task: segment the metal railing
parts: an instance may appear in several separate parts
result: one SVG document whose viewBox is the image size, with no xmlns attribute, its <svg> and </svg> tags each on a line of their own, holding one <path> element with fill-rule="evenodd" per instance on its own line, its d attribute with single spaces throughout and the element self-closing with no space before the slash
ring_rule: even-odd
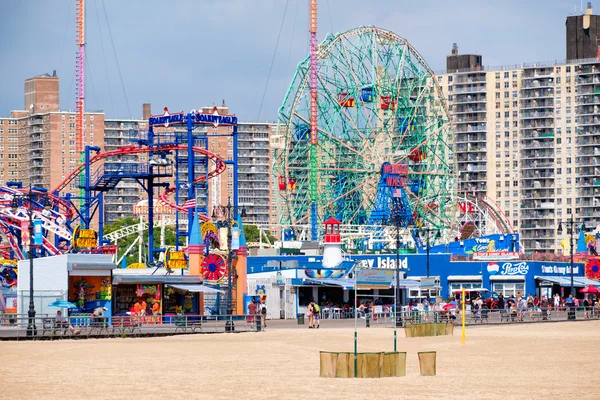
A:
<svg viewBox="0 0 600 400">
<path fill-rule="evenodd" d="M 557 308 L 551 307 L 544 308 L 538 307 L 525 310 L 489 309 L 485 308 L 476 311 L 469 308 L 465 313 L 466 319 L 466 325 L 495 324 L 561 321 L 600 319 L 600 307 L 575 307 L 569 308 L 562 306 Z M 396 321 L 400 322 L 397 326 L 404 326 L 422 323 L 451 323 L 457 325 L 461 323 L 461 310 L 449 310 L 445 311 L 433 310 L 424 311 L 414 308 L 410 310 L 402 310 L 397 317 L 393 311 L 378 313 L 358 313 L 357 318 L 364 321 L 365 326 L 394 326 Z"/>
<path fill-rule="evenodd" d="M 29 327 L 29 320 L 28 315 L 0 314 L 0 340 L 48 339 L 70 337 L 84 338 L 158 336 L 189 333 L 249 332 L 262 331 L 264 327 L 259 316 L 217 315 L 157 315 L 135 316 L 115 316 L 107 317 L 81 316 L 58 318 L 54 315 L 36 315 L 33 327 Z"/>
</svg>

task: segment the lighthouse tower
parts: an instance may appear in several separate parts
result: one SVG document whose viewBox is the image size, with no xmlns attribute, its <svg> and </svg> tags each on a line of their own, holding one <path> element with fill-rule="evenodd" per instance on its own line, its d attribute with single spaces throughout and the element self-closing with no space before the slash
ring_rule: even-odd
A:
<svg viewBox="0 0 600 400">
<path fill-rule="evenodd" d="M 333 268 L 339 265 L 342 261 L 340 229 L 341 222 L 333 218 L 330 218 L 324 222 L 325 229 L 324 242 L 324 248 L 322 264 L 323 268 Z"/>
</svg>

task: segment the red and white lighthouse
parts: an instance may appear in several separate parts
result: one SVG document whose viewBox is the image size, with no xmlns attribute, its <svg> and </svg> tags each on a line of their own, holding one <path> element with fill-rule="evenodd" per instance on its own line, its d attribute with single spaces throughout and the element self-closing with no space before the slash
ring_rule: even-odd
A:
<svg viewBox="0 0 600 400">
<path fill-rule="evenodd" d="M 334 218 L 330 218 L 324 222 L 325 229 L 324 240 L 324 248 L 322 264 L 324 268 L 333 268 L 337 266 L 342 262 L 342 258 L 340 228 L 341 222 Z"/>
</svg>

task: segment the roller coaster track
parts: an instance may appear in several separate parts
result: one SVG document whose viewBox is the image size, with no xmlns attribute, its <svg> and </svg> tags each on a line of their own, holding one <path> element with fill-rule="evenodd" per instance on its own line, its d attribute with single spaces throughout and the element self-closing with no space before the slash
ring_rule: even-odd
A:
<svg viewBox="0 0 600 400">
<path fill-rule="evenodd" d="M 90 165 L 94 164 L 108 157 L 132 154 L 148 153 L 152 151 L 156 152 L 173 151 L 179 150 L 184 151 L 188 150 L 187 145 L 179 145 L 172 144 L 168 145 L 161 145 L 149 147 L 127 146 L 111 151 L 96 154 L 90 160 Z M 215 163 L 215 168 L 208 173 L 208 180 L 224 172 L 226 168 L 224 160 L 217 155 L 203 148 L 194 146 L 193 149 L 194 153 L 199 153 L 204 155 Z M 163 204 L 175 210 L 187 213 L 187 209 L 169 201 L 169 196 L 173 194 L 176 190 L 173 186 L 165 190 L 159 197 L 158 201 Z M 55 188 L 53 192 L 61 192 L 85 170 L 85 164 L 81 164 Z M 62 203 L 66 203 L 68 210 L 67 216 L 71 217 L 77 215 L 77 211 L 73 205 L 63 200 Z M 206 174 L 194 179 L 194 184 L 202 182 L 207 178 Z M 199 218 L 205 220 L 210 220 L 207 216 L 198 214 Z"/>
<path fill-rule="evenodd" d="M 507 234 L 514 233 L 514 230 L 509 220 L 504 213 L 496 203 L 484 194 L 466 193 L 466 198 L 470 201 L 474 203 L 478 203 L 482 205 L 490 214 L 496 224 L 499 232 Z"/>
<path fill-rule="evenodd" d="M 118 240 L 130 235 L 139 233 L 140 230 L 145 231 L 148 227 L 148 223 L 144 221 L 144 222 L 132 225 L 119 229 L 103 236 L 103 237 L 113 243 L 114 243 Z M 172 226 L 176 224 L 176 221 L 173 219 L 162 219 L 160 220 L 154 221 L 153 228 L 160 228 L 164 226 Z M 179 222 L 180 225 L 187 225 L 187 220 L 182 218 Z"/>
</svg>

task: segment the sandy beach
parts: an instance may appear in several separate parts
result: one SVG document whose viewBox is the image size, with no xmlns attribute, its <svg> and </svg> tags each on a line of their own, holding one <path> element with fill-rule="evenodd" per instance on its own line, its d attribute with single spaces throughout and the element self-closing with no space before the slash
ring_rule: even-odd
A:
<svg viewBox="0 0 600 400">
<path fill-rule="evenodd" d="M 600 321 L 588 322 L 487 326 L 468 328 L 467 343 L 462 346 L 459 329 L 451 336 L 427 338 L 404 338 L 402 333 L 398 340 L 398 350 L 407 352 L 407 377 L 378 379 L 328 379 L 319 377 L 319 351 L 351 351 L 353 347 L 353 330 L 344 328 L 311 330 L 307 329 L 280 329 L 260 333 L 193 335 L 158 338 L 140 338 L 48 341 L 44 342 L 0 342 L 5 377 L 0 394 L 1 399 L 332 399 L 461 399 L 470 398 L 507 399 L 549 399 L 562 397 L 568 393 L 572 398 L 598 398 L 597 365 L 600 355 L 598 344 Z M 393 351 L 393 330 L 388 328 L 363 329 L 359 329 L 359 351 Z M 438 375 L 434 377 L 419 377 L 417 351 L 437 351 Z"/>
</svg>

